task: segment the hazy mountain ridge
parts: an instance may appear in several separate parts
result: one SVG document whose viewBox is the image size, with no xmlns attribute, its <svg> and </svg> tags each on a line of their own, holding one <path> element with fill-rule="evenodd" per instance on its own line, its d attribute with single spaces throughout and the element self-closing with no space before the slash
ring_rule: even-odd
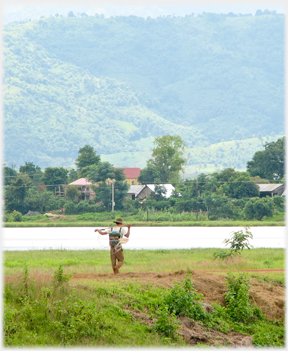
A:
<svg viewBox="0 0 288 351">
<path fill-rule="evenodd" d="M 283 43 L 283 19 L 280 15 L 238 18 L 208 15 L 182 18 L 165 18 L 150 20 L 123 17 L 107 19 L 99 17 L 73 18 L 51 18 L 6 26 L 4 34 L 5 48 L 5 159 L 22 165 L 26 161 L 32 161 L 43 167 L 50 165 L 71 165 L 77 156 L 79 148 L 86 144 L 93 145 L 99 154 L 110 154 L 115 152 L 115 144 L 119 153 L 146 152 L 151 151 L 153 137 L 165 134 L 179 134 L 185 141 L 188 147 L 207 147 L 220 141 L 284 134 Z M 253 30 L 254 38 L 248 47 L 246 37 Z"/>
</svg>

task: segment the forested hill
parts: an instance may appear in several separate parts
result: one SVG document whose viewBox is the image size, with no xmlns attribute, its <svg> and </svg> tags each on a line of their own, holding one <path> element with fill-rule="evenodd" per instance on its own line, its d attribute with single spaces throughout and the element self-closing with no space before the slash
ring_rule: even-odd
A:
<svg viewBox="0 0 288 351">
<path fill-rule="evenodd" d="M 204 13 L 198 16 L 145 18 L 132 16 L 105 18 L 101 15 L 76 17 L 50 17 L 24 23 L 12 22 L 4 28 L 5 78 L 5 122 L 4 126 L 5 142 L 5 160 L 14 162 L 19 166 L 29 160 L 41 166 L 70 166 L 76 158 L 79 148 L 87 144 L 93 146 L 100 155 L 122 155 L 122 161 L 114 166 L 136 166 L 149 155 L 154 137 L 165 134 L 179 134 L 190 148 L 203 147 L 226 141 L 268 137 L 284 134 L 284 15 L 274 13 L 255 16 L 247 15 L 223 15 Z M 124 165 L 125 153 L 130 163 Z M 136 153 L 134 162 L 132 153 Z"/>
</svg>

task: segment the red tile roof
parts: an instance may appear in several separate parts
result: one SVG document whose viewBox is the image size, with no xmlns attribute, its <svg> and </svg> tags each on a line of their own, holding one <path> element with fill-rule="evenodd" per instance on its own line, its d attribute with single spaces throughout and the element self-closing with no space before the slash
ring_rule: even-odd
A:
<svg viewBox="0 0 288 351">
<path fill-rule="evenodd" d="M 124 171 L 126 178 L 127 179 L 132 179 L 130 178 L 134 179 L 138 178 L 139 174 L 140 176 L 140 170 L 142 169 L 138 168 L 122 168 Z"/>
</svg>

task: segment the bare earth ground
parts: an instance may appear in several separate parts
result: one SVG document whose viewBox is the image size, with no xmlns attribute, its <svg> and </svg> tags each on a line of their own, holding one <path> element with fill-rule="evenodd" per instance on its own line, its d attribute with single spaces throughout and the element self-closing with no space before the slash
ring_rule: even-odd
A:
<svg viewBox="0 0 288 351">
<path fill-rule="evenodd" d="M 102 282 L 109 281 L 115 281 L 131 283 L 150 284 L 156 286 L 172 287 L 175 281 L 182 281 L 188 272 L 181 270 L 180 271 L 162 272 L 121 273 L 116 275 L 112 273 L 90 273 L 82 274 L 74 273 L 70 283 L 75 286 L 81 284 L 81 281 L 89 279 L 97 280 Z M 194 345 L 200 343 L 212 346 L 253 347 L 252 340 L 252 336 L 247 336 L 234 332 L 230 332 L 226 334 L 219 331 L 212 330 L 208 331 L 203 329 L 197 322 L 192 322 L 186 317 L 181 317 L 181 325 L 179 332 L 189 344 Z M 285 288 L 282 284 L 275 282 L 260 282 L 254 278 L 251 278 L 250 295 L 255 304 L 262 309 L 263 313 L 270 319 L 277 320 L 284 318 Z M 222 305 L 224 304 L 224 294 L 227 290 L 225 280 L 227 271 L 223 270 L 192 271 L 192 281 L 197 292 L 204 294 L 204 306 L 208 311 L 212 308 L 211 303 L 215 302 Z M 154 320 L 143 312 L 135 311 L 133 313 L 134 318 L 152 326 Z M 284 269 L 262 269 L 258 270 L 246 270 L 244 271 L 259 273 L 284 271 Z M 12 280 L 16 277 L 6 277 L 6 281 Z M 37 276 L 37 280 L 42 278 Z"/>
<path fill-rule="evenodd" d="M 188 317 L 181 317 L 181 323 L 180 334 L 188 342 L 192 345 L 199 343 L 214 346 L 253 347 L 252 340 L 252 336 L 244 336 L 235 332 L 231 332 L 227 334 L 218 331 L 212 330 L 208 332 L 201 327 L 197 322 L 191 323 Z M 111 273 L 93 274 L 80 274 L 74 273 L 72 281 L 74 284 L 84 279 L 92 279 L 104 281 L 135 282 L 143 284 L 160 285 L 167 287 L 172 287 L 175 281 L 180 281 L 184 279 L 187 272 L 183 270 L 174 272 L 138 273 L 122 273 L 115 275 Z M 251 278 L 250 295 L 252 299 L 269 319 L 280 319 L 284 317 L 285 288 L 281 284 L 274 283 L 260 282 L 253 278 Z M 212 309 L 211 303 L 215 302 L 222 305 L 224 304 L 224 294 L 227 290 L 225 279 L 226 275 L 224 270 L 207 270 L 205 271 L 192 271 L 192 278 L 196 291 L 204 295 L 204 303 L 207 310 Z M 134 318 L 140 320 L 144 323 L 152 325 L 153 321 L 146 314 L 134 311 Z M 250 272 L 260 273 L 269 272 L 284 271 L 284 269 L 263 269 L 261 270 L 246 270 Z"/>
</svg>

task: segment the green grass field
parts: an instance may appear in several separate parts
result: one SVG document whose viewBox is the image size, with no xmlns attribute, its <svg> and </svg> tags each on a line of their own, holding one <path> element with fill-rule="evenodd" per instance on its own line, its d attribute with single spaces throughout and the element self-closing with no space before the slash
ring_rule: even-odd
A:
<svg viewBox="0 0 288 351">
<path fill-rule="evenodd" d="M 5 252 L 3 256 L 4 274 L 7 280 L 4 286 L 4 345 L 11 347 L 41 347 L 48 346 L 57 347 L 82 346 L 107 347 L 178 347 L 191 346 L 190 339 L 183 334 L 182 318 L 187 318 L 192 323 L 196 323 L 202 332 L 203 338 L 196 341 L 197 347 L 213 346 L 220 347 L 233 345 L 235 333 L 240 337 L 251 336 L 254 346 L 284 346 L 284 320 L 268 320 L 260 309 L 255 307 L 249 296 L 249 281 L 253 278 L 265 285 L 270 289 L 284 284 L 284 272 L 236 273 L 230 272 L 246 269 L 284 268 L 285 254 L 284 249 L 254 249 L 242 251 L 241 255 L 227 260 L 213 258 L 215 249 L 192 249 L 188 250 L 125 250 L 125 262 L 121 270 L 120 280 L 106 280 L 100 276 L 96 279 L 85 279 L 69 281 L 74 273 L 110 273 L 107 277 L 112 277 L 109 252 L 102 250 L 71 251 L 67 250 L 53 250 Z M 203 298 L 194 288 L 193 277 L 188 273 L 194 270 L 198 272 L 221 269 L 230 279 L 224 305 L 214 304 L 210 312 L 206 311 L 202 302 Z M 186 277 L 182 282 L 176 282 L 177 275 L 173 287 L 154 285 L 141 280 L 132 282 L 129 278 L 125 278 L 125 273 L 131 272 L 144 274 L 150 272 L 180 271 L 187 271 Z M 205 335 L 213 335 L 207 339 Z"/>
<path fill-rule="evenodd" d="M 198 220 L 195 219 L 196 214 L 190 214 L 186 213 L 180 214 L 154 213 L 148 215 L 148 221 L 146 213 L 142 214 L 141 219 L 137 216 L 133 216 L 119 211 L 118 212 L 94 213 L 88 213 L 76 215 L 56 215 L 57 218 L 51 216 L 43 215 L 32 217 L 22 217 L 23 220 L 19 222 L 4 222 L 3 227 L 103 227 L 110 226 L 113 220 L 117 217 L 123 217 L 126 223 L 130 223 L 134 226 L 203 226 L 207 227 L 224 226 L 247 226 L 251 227 L 256 226 L 285 226 L 285 212 L 277 212 L 272 218 L 264 217 L 261 221 L 253 220 L 208 220 L 205 215 L 200 215 Z M 165 219 L 168 215 L 176 217 L 172 220 Z M 193 219 L 186 219 L 190 217 Z"/>
<path fill-rule="evenodd" d="M 149 272 L 168 271 L 185 270 L 188 268 L 192 270 L 231 269 L 252 269 L 285 268 L 285 253 L 284 249 L 257 249 L 243 250 L 240 256 L 229 260 L 214 259 L 213 254 L 221 249 L 198 249 L 176 250 L 125 250 L 125 263 L 120 271 L 127 272 Z M 4 275 L 18 274 L 22 271 L 25 264 L 28 266 L 31 272 L 38 272 L 52 274 L 59 265 L 62 265 L 66 273 L 107 273 L 111 272 L 111 267 L 109 255 L 109 251 L 103 250 L 81 250 L 77 251 L 63 250 L 35 250 L 31 251 L 6 251 L 4 254 Z M 284 282 L 284 273 L 271 273 L 270 276 Z"/>
</svg>

